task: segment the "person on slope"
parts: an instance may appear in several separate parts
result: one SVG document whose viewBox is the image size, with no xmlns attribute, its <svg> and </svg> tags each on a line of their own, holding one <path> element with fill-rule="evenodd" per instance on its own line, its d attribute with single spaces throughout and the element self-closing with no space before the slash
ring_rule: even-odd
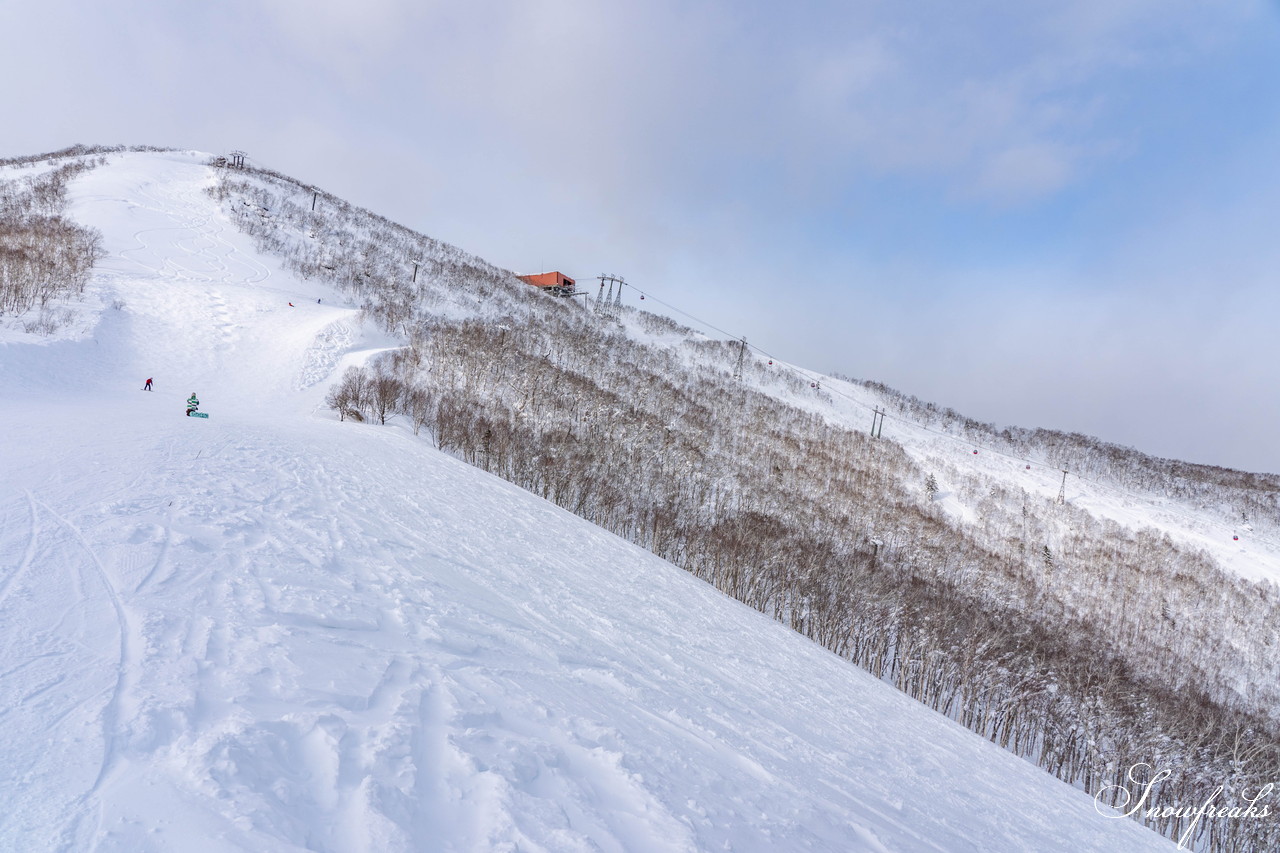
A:
<svg viewBox="0 0 1280 853">
<path fill-rule="evenodd" d="M 152 378 L 147 378 L 145 382 L 144 388 L 143 390 L 151 391 L 153 382 Z"/>
<path fill-rule="evenodd" d="M 186 414 L 189 418 L 193 412 L 198 411 L 199 401 L 194 390 L 187 402 Z"/>
</svg>

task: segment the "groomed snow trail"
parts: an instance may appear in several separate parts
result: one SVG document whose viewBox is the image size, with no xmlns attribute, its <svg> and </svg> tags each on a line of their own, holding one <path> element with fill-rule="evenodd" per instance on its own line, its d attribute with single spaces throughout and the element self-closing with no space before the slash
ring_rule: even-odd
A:
<svg viewBox="0 0 1280 853">
<path fill-rule="evenodd" d="M 94 284 L 106 307 L 92 333 L 77 340 L 0 346 L 0 724 L 0 849 L 79 851 L 599 851 L 788 850 L 871 851 L 1172 850 L 1172 844 L 1128 821 L 1101 818 L 1087 797 L 934 714 L 791 632 L 650 555 L 530 495 L 437 453 L 404 430 L 336 422 L 320 409 L 325 373 L 361 341 L 353 311 L 255 253 L 202 192 L 210 174 L 196 155 L 121 155 L 76 183 L 75 216 L 104 230 L 110 252 Z M 185 419 L 181 402 L 195 389 L 211 419 Z"/>
</svg>

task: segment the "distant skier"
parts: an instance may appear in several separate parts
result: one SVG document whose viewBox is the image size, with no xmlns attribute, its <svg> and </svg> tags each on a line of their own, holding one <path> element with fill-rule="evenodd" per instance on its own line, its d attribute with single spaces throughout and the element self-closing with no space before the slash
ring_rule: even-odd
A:
<svg viewBox="0 0 1280 853">
<path fill-rule="evenodd" d="M 199 401 L 194 390 L 187 401 L 186 416 L 191 417 L 192 413 L 198 411 Z"/>
<path fill-rule="evenodd" d="M 145 382 L 144 388 L 143 390 L 151 391 L 153 382 L 152 378 L 147 378 Z"/>
<path fill-rule="evenodd" d="M 290 302 L 288 303 L 289 307 L 295 307 L 292 302 Z"/>
</svg>

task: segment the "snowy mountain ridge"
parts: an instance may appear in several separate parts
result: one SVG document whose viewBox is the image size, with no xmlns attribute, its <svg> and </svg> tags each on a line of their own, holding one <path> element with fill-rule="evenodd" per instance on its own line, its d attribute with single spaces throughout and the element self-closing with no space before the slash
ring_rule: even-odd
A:
<svg viewBox="0 0 1280 853">
<path fill-rule="evenodd" d="M 298 277 L 236 230 L 206 190 L 214 179 L 203 154 L 118 154 L 73 182 L 71 215 L 102 232 L 107 255 L 95 268 L 79 323 L 48 339 L 7 331 L 0 352 L 4 452 L 0 452 L 0 608 L 5 656 L 0 682 L 6 726 L 0 843 L 13 849 L 194 850 L 598 849 L 1039 850 L 1169 849 L 1170 843 L 1129 821 L 1104 819 L 1088 798 L 670 565 L 522 491 L 447 457 L 406 431 L 337 422 L 324 406 L 325 387 L 345 369 L 397 344 L 323 283 Z M 950 483 L 976 472 L 1056 493 L 1056 478 L 988 453 L 944 463 L 950 439 L 903 429 L 906 452 L 943 472 L 940 505 L 957 516 L 976 511 Z M 1172 504 L 1165 517 L 1081 485 L 1071 503 L 1214 547 L 1221 529 Z M 822 383 L 842 393 L 829 399 L 790 390 L 790 402 L 854 421 L 883 400 L 862 387 Z M 1265 542 L 1215 551 L 1224 564 L 1272 577 L 1274 553 Z M 209 421 L 182 418 L 183 400 L 196 390 Z"/>
</svg>

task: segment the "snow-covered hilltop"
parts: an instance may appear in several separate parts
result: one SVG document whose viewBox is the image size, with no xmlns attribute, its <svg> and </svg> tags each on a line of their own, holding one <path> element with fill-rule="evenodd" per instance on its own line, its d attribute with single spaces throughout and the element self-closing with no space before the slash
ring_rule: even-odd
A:
<svg viewBox="0 0 1280 853">
<path fill-rule="evenodd" d="M 208 190 L 215 178 L 204 154 L 117 152 L 70 184 L 70 215 L 102 233 L 104 251 L 73 322 L 49 338 L 0 330 L 0 803 L 0 848 L 18 850 L 186 851 L 597 850 L 1135 851 L 1172 849 L 1174 844 L 1129 820 L 1104 818 L 1092 799 L 669 563 L 535 496 L 438 451 L 410 429 L 339 422 L 323 401 L 342 370 L 396 344 L 320 278 L 304 279 L 237 229 Z M 1123 522 L 1143 509 L 1082 485 L 1070 497 Z M 964 515 L 959 464 L 942 474 L 947 512 Z M 926 461 L 942 439 L 923 431 L 906 452 Z M 1017 462 L 981 457 L 992 475 L 1027 476 Z M 209 420 L 184 418 L 184 401 L 194 390 Z M 1194 521 L 1178 534 L 1218 537 L 1210 522 Z M 1035 472 L 1031 489 L 1056 493 L 1054 477 Z"/>
</svg>

